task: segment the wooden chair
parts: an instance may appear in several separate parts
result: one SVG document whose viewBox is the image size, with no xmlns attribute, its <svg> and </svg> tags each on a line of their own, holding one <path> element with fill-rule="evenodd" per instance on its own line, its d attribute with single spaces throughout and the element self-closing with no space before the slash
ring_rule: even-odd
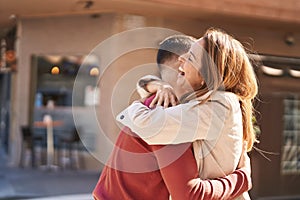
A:
<svg viewBox="0 0 300 200">
<path fill-rule="evenodd" d="M 68 152 L 68 157 L 67 157 L 70 163 L 69 164 L 70 168 L 75 169 L 76 169 L 80 168 L 79 161 L 78 151 L 80 140 L 79 134 L 76 128 L 73 128 L 69 134 L 60 135 L 58 138 L 58 141 L 59 149 L 66 149 Z M 63 168 L 66 168 L 65 163 L 62 162 L 61 164 Z M 60 158 L 65 158 L 64 156 L 60 156 Z"/>
<path fill-rule="evenodd" d="M 45 136 L 41 135 L 34 135 L 31 127 L 26 125 L 27 126 L 21 126 L 21 130 L 23 139 L 22 144 L 21 165 L 21 167 L 24 167 L 24 162 L 23 164 L 24 158 L 24 153 L 26 153 L 26 150 L 29 149 L 31 154 L 31 167 L 36 167 L 36 152 L 35 148 L 37 143 L 38 142 L 41 146 L 46 143 L 46 139 Z M 25 145 L 26 143 L 26 147 Z"/>
</svg>

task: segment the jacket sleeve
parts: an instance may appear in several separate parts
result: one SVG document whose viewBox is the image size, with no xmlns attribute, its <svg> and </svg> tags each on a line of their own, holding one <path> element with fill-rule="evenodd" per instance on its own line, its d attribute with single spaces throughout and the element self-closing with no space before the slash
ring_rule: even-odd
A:
<svg viewBox="0 0 300 200">
<path fill-rule="evenodd" d="M 246 170 L 240 169 L 235 171 L 231 174 L 223 178 L 219 178 L 211 180 L 202 180 L 199 178 L 196 164 L 190 144 L 185 143 L 185 144 L 161 146 L 152 146 L 154 152 L 159 165 L 161 174 L 173 200 L 180 200 L 185 199 L 189 200 L 210 199 L 233 199 L 239 196 L 244 192 L 248 191 L 251 187 L 251 181 L 250 174 L 248 174 Z"/>
<path fill-rule="evenodd" d="M 129 127 L 134 132 L 140 136 L 143 140 L 149 144 L 154 145 L 179 144 L 182 143 L 191 142 L 202 139 L 215 139 L 218 135 L 210 133 L 218 133 L 222 130 L 228 110 L 217 104 L 214 105 L 209 103 L 200 105 L 198 101 L 182 104 L 164 109 L 162 106 L 158 106 L 154 109 L 151 109 L 137 101 L 134 102 L 119 114 L 116 119 L 124 125 Z"/>
</svg>

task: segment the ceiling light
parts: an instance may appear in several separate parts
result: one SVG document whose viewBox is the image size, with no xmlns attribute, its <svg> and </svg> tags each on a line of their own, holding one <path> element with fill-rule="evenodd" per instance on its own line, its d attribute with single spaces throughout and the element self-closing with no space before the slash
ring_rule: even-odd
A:
<svg viewBox="0 0 300 200">
<path fill-rule="evenodd" d="M 298 78 L 300 78 L 300 71 L 298 70 L 290 69 L 289 72 L 291 76 Z"/>
<path fill-rule="evenodd" d="M 271 67 L 266 66 L 262 65 L 264 66 L 261 66 L 261 68 L 264 73 L 268 75 L 275 76 L 279 76 L 283 75 L 284 71 L 283 69 L 279 69 Z"/>
<path fill-rule="evenodd" d="M 99 69 L 97 67 L 93 67 L 90 71 L 89 75 L 90 73 L 90 76 L 98 76 L 99 74 Z"/>
<path fill-rule="evenodd" d="M 52 66 L 51 73 L 51 74 L 56 75 L 60 73 L 60 70 L 58 66 L 54 66 L 53 68 Z"/>
</svg>

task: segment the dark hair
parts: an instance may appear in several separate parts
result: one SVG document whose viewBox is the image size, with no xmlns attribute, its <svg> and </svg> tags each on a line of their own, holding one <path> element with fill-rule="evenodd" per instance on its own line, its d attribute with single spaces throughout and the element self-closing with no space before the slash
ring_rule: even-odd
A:
<svg viewBox="0 0 300 200">
<path fill-rule="evenodd" d="M 163 64 L 166 60 L 173 59 L 174 56 L 180 56 L 188 51 L 193 43 L 197 40 L 196 39 L 190 36 L 182 35 L 173 35 L 163 40 L 159 45 L 159 47 L 157 55 L 157 63 L 160 68 L 160 64 Z"/>
</svg>

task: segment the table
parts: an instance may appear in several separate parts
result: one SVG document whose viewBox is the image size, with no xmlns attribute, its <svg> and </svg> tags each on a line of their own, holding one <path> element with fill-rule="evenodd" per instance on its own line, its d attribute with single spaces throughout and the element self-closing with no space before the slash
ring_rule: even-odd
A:
<svg viewBox="0 0 300 200">
<path fill-rule="evenodd" d="M 34 126 L 40 128 L 46 128 L 47 130 L 47 160 L 46 169 L 58 168 L 53 164 L 54 150 L 54 142 L 53 127 L 61 126 L 63 125 L 63 121 L 60 120 L 56 121 L 52 121 L 52 117 L 49 115 L 45 115 L 43 121 L 36 121 L 34 122 Z"/>
</svg>

